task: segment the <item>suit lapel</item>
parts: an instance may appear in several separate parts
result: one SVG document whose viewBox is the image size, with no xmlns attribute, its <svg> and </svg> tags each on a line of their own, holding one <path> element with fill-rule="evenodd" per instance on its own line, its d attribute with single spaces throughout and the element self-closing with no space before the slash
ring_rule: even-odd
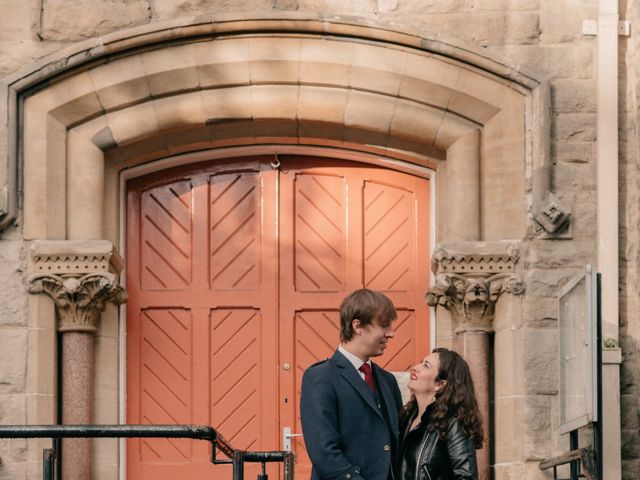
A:
<svg viewBox="0 0 640 480">
<path fill-rule="evenodd" d="M 390 388 L 383 375 L 379 366 L 372 362 L 374 375 L 379 391 L 384 401 L 383 403 L 388 415 L 390 425 L 398 425 L 398 413 L 396 410 L 396 406 L 394 398 Z M 396 427 L 391 431 L 393 431 L 395 436 Z"/>
<path fill-rule="evenodd" d="M 358 392 L 365 402 L 371 408 L 384 420 L 382 413 L 378 407 L 369 388 L 362 378 L 350 362 L 338 350 L 331 359 L 338 368 L 343 378 Z"/>
</svg>

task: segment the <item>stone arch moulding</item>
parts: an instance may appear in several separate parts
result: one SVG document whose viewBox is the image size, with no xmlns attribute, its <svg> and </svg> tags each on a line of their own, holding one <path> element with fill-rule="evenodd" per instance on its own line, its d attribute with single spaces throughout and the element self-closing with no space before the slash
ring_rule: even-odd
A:
<svg viewBox="0 0 640 480">
<path fill-rule="evenodd" d="M 453 40 L 433 39 L 360 20 L 280 13 L 281 17 L 249 20 L 231 16 L 180 20 L 143 26 L 82 42 L 4 80 L 0 115 L 8 134 L 0 140 L 0 232 L 13 222 L 22 206 L 25 238 L 70 239 L 118 238 L 106 222 L 118 171 L 137 164 L 190 151 L 249 144 L 327 145 L 379 154 L 452 172 L 443 190 L 473 193 L 462 198 L 479 220 L 471 230 L 456 231 L 457 220 L 437 226 L 452 240 L 468 240 L 523 237 L 525 229 L 525 192 L 531 187 L 533 215 L 541 229 L 552 234 L 567 217 L 566 207 L 551 194 L 548 143 L 548 86 L 520 68 L 490 57 L 486 51 L 463 45 Z M 456 195 L 438 199 L 443 208 L 460 200 Z M 512 189 L 499 188 L 500 178 L 514 178 Z M 505 215 L 517 227 L 505 231 Z M 528 179 L 523 160 L 532 167 Z"/>
</svg>

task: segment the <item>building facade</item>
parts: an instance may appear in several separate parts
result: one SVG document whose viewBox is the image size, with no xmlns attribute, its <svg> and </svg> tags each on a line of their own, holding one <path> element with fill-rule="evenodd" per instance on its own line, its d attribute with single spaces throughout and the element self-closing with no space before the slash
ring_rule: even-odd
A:
<svg viewBox="0 0 640 480">
<path fill-rule="evenodd" d="M 640 476 L 640 326 L 638 296 L 638 116 L 640 59 L 636 53 L 640 6 L 634 1 L 462 0 L 407 0 L 109 1 L 33 0 L 7 4 L 0 31 L 2 88 L 0 139 L 0 276 L 2 284 L 0 307 L 0 424 L 109 423 L 209 423 L 242 449 L 280 449 L 283 429 L 298 430 L 297 400 L 301 371 L 337 346 L 336 309 L 345 293 L 364 286 L 387 292 L 400 311 L 394 347 L 380 362 L 400 374 L 434 345 L 456 348 L 470 361 L 490 442 L 478 453 L 482 479 L 551 478 L 538 464 L 569 449 L 569 436 L 560 432 L 558 293 L 590 263 L 602 274 L 605 479 L 631 479 Z M 194 478 L 211 472 L 205 447 L 185 441 L 78 441 L 65 447 L 65 478 Z M 0 440 L 0 478 L 41 478 L 42 440 Z M 309 472 L 302 440 L 294 439 L 299 479 Z M 584 429 L 581 440 L 589 445 L 593 433 Z"/>
</svg>

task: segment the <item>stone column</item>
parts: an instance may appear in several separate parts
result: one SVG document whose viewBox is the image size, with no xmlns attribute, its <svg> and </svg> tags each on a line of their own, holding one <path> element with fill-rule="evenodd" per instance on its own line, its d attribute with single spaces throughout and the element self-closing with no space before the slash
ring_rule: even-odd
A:
<svg viewBox="0 0 640 480">
<path fill-rule="evenodd" d="M 448 242 L 440 245 L 433 254 L 432 268 L 436 276 L 435 285 L 427 291 L 426 300 L 430 306 L 447 309 L 451 314 L 456 337 L 455 348 L 468 362 L 474 382 L 475 391 L 483 421 L 485 444 L 477 453 L 479 476 L 479 480 L 490 480 L 490 451 L 492 431 L 491 425 L 490 388 L 492 381 L 492 373 L 489 368 L 491 355 L 490 344 L 495 305 L 502 292 L 518 295 L 524 293 L 524 285 L 515 271 L 515 265 L 518 259 L 518 250 L 516 242 Z"/>
<path fill-rule="evenodd" d="M 29 277 L 28 289 L 30 293 L 46 293 L 54 300 L 58 322 L 58 330 L 62 336 L 61 360 L 62 364 L 62 424 L 90 424 L 92 420 L 94 353 L 94 335 L 100 315 L 109 301 L 119 304 L 126 301 L 126 293 L 118 284 L 117 274 L 121 271 L 122 261 L 109 241 L 95 240 L 91 241 L 34 241 L 31 247 L 31 254 L 36 272 Z M 90 439 L 65 439 L 63 443 L 63 466 L 62 477 L 66 480 L 91 480 L 92 448 Z"/>
<path fill-rule="evenodd" d="M 481 238 L 480 193 L 480 143 L 481 135 L 480 130 L 476 130 L 461 138 L 448 148 L 446 155 L 447 197 L 447 238 L 453 241 L 474 241 Z"/>
</svg>

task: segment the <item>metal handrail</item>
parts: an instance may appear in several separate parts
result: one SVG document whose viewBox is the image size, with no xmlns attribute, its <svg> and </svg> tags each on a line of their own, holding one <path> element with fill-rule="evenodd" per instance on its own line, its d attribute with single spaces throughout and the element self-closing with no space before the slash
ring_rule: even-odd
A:
<svg viewBox="0 0 640 480">
<path fill-rule="evenodd" d="M 11 426 L 0 426 L 0 438 L 53 438 L 55 448 L 43 450 L 43 480 L 54 480 L 54 465 L 56 458 L 56 440 L 64 438 L 185 438 L 209 441 L 212 445 L 211 463 L 216 464 L 233 464 L 233 480 L 244 480 L 244 462 L 262 463 L 262 474 L 257 475 L 259 480 L 268 480 L 264 464 L 270 462 L 282 462 L 284 470 L 283 480 L 294 480 L 294 456 L 292 452 L 282 451 L 269 451 L 265 452 L 245 451 L 235 449 L 212 427 L 204 425 L 38 425 L 34 426 L 15 425 Z M 218 459 L 216 455 L 219 449 L 229 460 Z"/>
</svg>

